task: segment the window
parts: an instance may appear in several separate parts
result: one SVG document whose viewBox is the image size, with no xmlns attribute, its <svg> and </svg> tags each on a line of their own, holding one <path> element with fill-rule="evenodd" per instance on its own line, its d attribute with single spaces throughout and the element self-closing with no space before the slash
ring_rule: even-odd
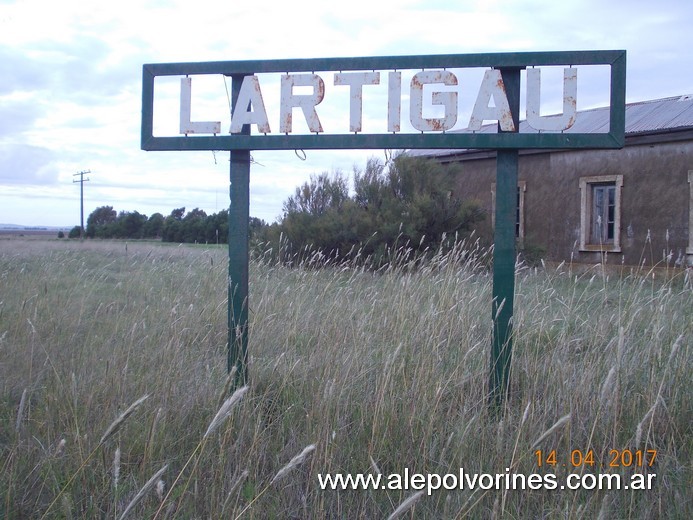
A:
<svg viewBox="0 0 693 520">
<path fill-rule="evenodd" d="M 609 176 L 585 177 L 580 179 L 581 203 L 580 251 L 601 251 L 620 252 L 621 190 L 623 183 L 623 175 L 611 175 Z"/>
<path fill-rule="evenodd" d="M 616 188 L 614 184 L 596 184 L 591 186 L 592 190 L 592 224 L 591 243 L 606 244 L 614 244 L 615 207 L 615 198 Z"/>
<path fill-rule="evenodd" d="M 524 216 L 525 212 L 524 208 L 525 204 L 526 181 L 518 181 L 516 209 L 515 228 L 515 236 L 518 242 L 519 247 L 523 247 L 523 242 L 525 235 L 525 220 Z M 492 226 L 495 230 L 495 215 L 496 193 L 496 183 L 492 183 L 491 191 L 492 201 L 491 216 Z"/>
</svg>

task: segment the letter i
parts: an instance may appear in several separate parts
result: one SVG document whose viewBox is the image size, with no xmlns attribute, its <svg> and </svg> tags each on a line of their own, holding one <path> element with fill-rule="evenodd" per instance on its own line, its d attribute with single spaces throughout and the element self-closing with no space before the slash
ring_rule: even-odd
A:
<svg viewBox="0 0 693 520">
<path fill-rule="evenodd" d="M 387 130 L 390 132 L 399 132 L 401 129 L 401 72 L 395 71 L 393 72 L 389 72 L 388 79 L 388 123 Z"/>
</svg>

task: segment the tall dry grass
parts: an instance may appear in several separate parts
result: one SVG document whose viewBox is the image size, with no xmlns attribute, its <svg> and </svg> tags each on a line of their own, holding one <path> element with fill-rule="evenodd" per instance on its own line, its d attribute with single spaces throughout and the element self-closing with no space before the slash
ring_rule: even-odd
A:
<svg viewBox="0 0 693 520">
<path fill-rule="evenodd" d="M 642 271 L 608 274 L 598 265 L 579 274 L 571 266 L 518 270 L 511 396 L 501 414 L 489 413 L 486 396 L 489 364 L 491 291 L 486 254 L 467 243 L 413 266 L 411 258 L 394 250 L 391 264 L 375 271 L 307 256 L 290 267 L 259 260 L 250 265 L 250 381 L 248 391 L 224 410 L 226 327 L 226 250 L 142 243 L 33 241 L 0 242 L 0 516 L 11 518 L 311 518 L 380 518 L 413 515 L 417 518 L 691 518 L 691 348 L 693 305 L 691 282 L 682 275 L 660 279 Z M 567 463 L 572 450 L 593 450 L 597 461 L 608 461 L 609 449 L 658 449 L 656 487 L 650 491 L 439 491 L 428 497 L 409 490 L 320 491 L 317 473 L 378 472 L 459 473 L 537 472 L 535 449 L 554 450 Z"/>
</svg>

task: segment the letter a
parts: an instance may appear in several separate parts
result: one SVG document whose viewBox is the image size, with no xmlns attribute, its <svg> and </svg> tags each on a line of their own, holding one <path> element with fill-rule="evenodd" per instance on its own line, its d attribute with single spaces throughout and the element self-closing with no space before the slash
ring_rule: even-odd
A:
<svg viewBox="0 0 693 520">
<path fill-rule="evenodd" d="M 230 129 L 230 133 L 235 134 L 241 133 L 242 129 L 244 125 L 257 124 L 258 130 L 263 133 L 269 133 L 271 132 L 262 94 L 257 76 L 253 75 L 249 75 L 244 77 L 234 109 Z"/>
<path fill-rule="evenodd" d="M 515 131 L 515 127 L 500 70 L 496 69 L 486 70 L 478 94 L 469 123 L 468 128 L 476 131 L 480 130 L 484 120 L 498 121 L 501 130 L 510 132 Z M 488 104 L 492 96 L 493 97 L 495 106 L 490 108 Z"/>
</svg>

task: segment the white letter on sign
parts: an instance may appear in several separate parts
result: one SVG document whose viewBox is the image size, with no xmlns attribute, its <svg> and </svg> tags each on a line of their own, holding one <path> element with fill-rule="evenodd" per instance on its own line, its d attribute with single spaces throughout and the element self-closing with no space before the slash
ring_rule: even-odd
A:
<svg viewBox="0 0 693 520">
<path fill-rule="evenodd" d="M 220 133 L 221 122 L 191 122 L 191 77 L 181 78 L 180 107 L 180 134 L 216 134 Z"/>
<path fill-rule="evenodd" d="M 269 133 L 271 132 L 267 115 L 258 79 L 255 75 L 244 76 L 233 113 L 230 128 L 230 133 L 240 133 L 244 125 L 258 124 L 258 131 L 264 133 Z"/>
<path fill-rule="evenodd" d="M 515 131 L 515 127 L 507 98 L 503 81 L 501 75 L 500 70 L 496 69 L 486 70 L 483 78 L 468 126 L 469 130 L 480 130 L 484 120 L 494 120 L 498 122 L 502 131 Z M 491 97 L 494 99 L 494 107 L 489 107 L 488 104 Z"/>
<path fill-rule="evenodd" d="M 444 118 L 423 118 L 422 114 L 423 108 L 423 88 L 425 84 L 458 85 L 457 77 L 449 71 L 423 71 L 415 74 L 411 81 L 410 110 L 410 120 L 415 129 L 422 131 L 444 131 L 453 127 L 457 120 L 457 92 L 432 92 L 432 104 L 445 106 Z"/>
<path fill-rule="evenodd" d="M 577 87 L 577 68 L 564 68 L 563 93 L 563 112 L 561 116 L 556 116 L 548 118 L 540 116 L 541 80 L 541 71 L 537 68 L 531 68 L 527 70 L 527 106 L 526 110 L 527 122 L 531 127 L 537 130 L 560 131 L 567 130 L 575 123 L 576 113 Z"/>
<path fill-rule="evenodd" d="M 378 85 L 380 81 L 380 72 L 357 72 L 355 73 L 334 73 L 334 85 L 346 85 L 350 86 L 350 132 L 360 132 L 362 128 L 363 85 Z"/>
<path fill-rule="evenodd" d="M 390 132 L 399 132 L 401 128 L 401 71 L 388 72 L 388 121 L 387 130 Z"/>
<path fill-rule="evenodd" d="M 292 132 L 292 111 L 294 107 L 300 107 L 302 110 L 310 131 L 313 132 L 324 132 L 315 108 L 323 99 L 325 91 L 324 83 L 321 77 L 315 74 L 298 74 L 288 75 L 281 76 L 280 132 L 288 133 Z M 314 88 L 312 94 L 293 94 L 293 86 L 309 86 Z"/>
</svg>

